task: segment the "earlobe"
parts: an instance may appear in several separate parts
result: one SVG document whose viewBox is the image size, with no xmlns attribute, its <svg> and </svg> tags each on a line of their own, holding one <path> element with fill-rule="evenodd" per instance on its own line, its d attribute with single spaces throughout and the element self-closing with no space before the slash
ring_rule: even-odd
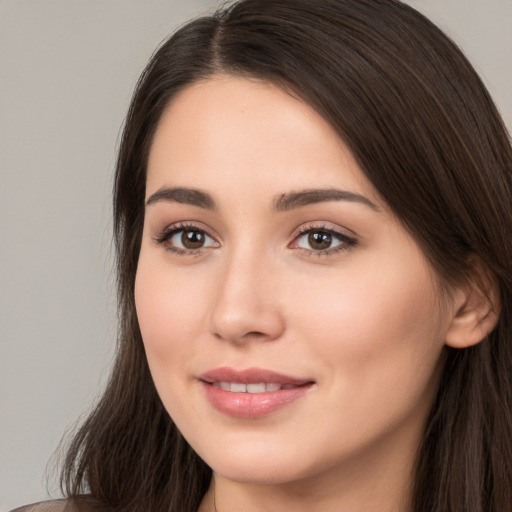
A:
<svg viewBox="0 0 512 512">
<path fill-rule="evenodd" d="M 500 310 L 499 287 L 496 279 L 487 272 L 479 264 L 479 271 L 476 277 L 455 292 L 453 298 L 453 317 L 445 338 L 446 345 L 460 349 L 475 345 L 482 341 L 496 327 Z"/>
</svg>

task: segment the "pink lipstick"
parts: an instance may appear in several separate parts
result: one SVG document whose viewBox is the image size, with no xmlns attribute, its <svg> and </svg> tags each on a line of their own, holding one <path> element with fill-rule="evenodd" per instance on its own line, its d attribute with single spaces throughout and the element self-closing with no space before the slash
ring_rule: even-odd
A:
<svg viewBox="0 0 512 512">
<path fill-rule="evenodd" d="M 226 367 L 221 367 L 207 372 L 199 377 L 207 398 L 214 407 L 221 412 L 230 416 L 249 419 L 255 419 L 271 413 L 302 397 L 314 385 L 314 381 L 307 379 L 301 379 L 258 368 L 251 368 L 244 370 L 237 370 Z"/>
</svg>

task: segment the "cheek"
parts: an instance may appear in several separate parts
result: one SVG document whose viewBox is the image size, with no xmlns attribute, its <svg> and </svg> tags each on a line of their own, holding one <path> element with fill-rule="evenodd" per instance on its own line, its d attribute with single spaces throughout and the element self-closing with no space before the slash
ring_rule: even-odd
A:
<svg viewBox="0 0 512 512">
<path fill-rule="evenodd" d="M 335 437 L 337 430 L 344 432 L 344 440 L 340 442 L 341 449 L 346 446 L 358 447 L 373 439 L 378 439 L 383 432 L 391 432 L 413 419 L 419 423 L 426 417 L 437 388 L 443 343 L 442 326 L 438 320 L 436 296 L 432 288 L 428 272 L 416 272 L 412 275 L 404 274 L 400 268 L 388 266 L 386 273 L 369 271 L 360 273 L 354 271 L 337 282 L 316 282 L 314 296 L 322 299 L 301 301 L 300 308 L 302 314 L 296 318 L 298 340 L 303 334 L 306 347 L 303 353 L 304 359 L 319 362 L 323 370 L 320 383 L 326 392 L 317 417 L 327 416 L 332 427 L 330 434 Z M 331 446 L 332 454 L 337 447 Z"/>
<path fill-rule="evenodd" d="M 168 412 L 179 425 L 186 425 L 190 414 L 194 415 L 196 404 L 188 401 L 189 392 L 188 387 L 190 380 L 190 365 L 198 356 L 198 344 L 204 336 L 204 325 L 201 318 L 204 314 L 207 290 L 204 289 L 204 280 L 186 279 L 187 272 L 172 272 L 166 264 L 157 258 L 147 257 L 142 250 L 139 262 L 135 285 L 135 299 L 137 315 L 149 367 L 157 391 Z"/>
<path fill-rule="evenodd" d="M 411 276 L 396 269 L 388 269 L 385 274 L 370 271 L 358 273 L 353 271 L 337 276 L 327 276 L 314 282 L 303 282 L 299 289 L 308 289 L 308 293 L 292 292 L 287 302 L 295 305 L 298 319 L 304 318 L 311 327 L 311 332 L 319 328 L 338 336 L 340 340 L 351 340 L 361 349 L 374 347 L 392 337 L 398 343 L 401 333 L 424 335 L 434 331 L 436 324 L 436 299 L 430 285 L 425 279 L 424 274 Z"/>
<path fill-rule="evenodd" d="M 338 379 L 338 385 L 360 392 L 362 396 L 368 390 L 369 403 L 375 403 L 369 395 L 390 392 L 395 389 L 399 392 L 407 386 L 415 387 L 418 393 L 427 385 L 435 369 L 444 344 L 443 325 L 438 309 L 438 301 L 427 265 L 420 259 L 412 262 L 409 254 L 408 265 L 390 264 L 383 258 L 377 266 L 363 264 L 359 267 L 353 264 L 348 271 L 334 278 L 319 280 L 309 285 L 309 297 L 295 293 L 296 310 L 300 312 L 295 319 L 298 329 L 309 338 L 308 348 L 313 352 L 311 356 L 320 357 L 334 369 L 333 380 Z"/>
<path fill-rule="evenodd" d="M 153 373 L 161 366 L 164 372 L 167 364 L 178 365 L 181 361 L 186 360 L 193 349 L 194 343 L 204 329 L 202 319 L 206 309 L 206 291 L 201 280 L 186 278 L 187 272 L 171 272 L 167 265 L 156 258 L 146 258 L 142 250 L 137 272 L 135 286 L 135 301 L 138 320 L 150 366 Z"/>
</svg>

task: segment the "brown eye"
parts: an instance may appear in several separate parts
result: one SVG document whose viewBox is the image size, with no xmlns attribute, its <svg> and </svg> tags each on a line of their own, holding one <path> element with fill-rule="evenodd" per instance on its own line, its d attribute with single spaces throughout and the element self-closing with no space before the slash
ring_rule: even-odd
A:
<svg viewBox="0 0 512 512">
<path fill-rule="evenodd" d="M 167 233 L 162 234 L 157 240 L 158 243 L 165 245 L 167 250 L 183 253 L 199 251 L 200 249 L 214 247 L 219 247 L 218 243 L 204 231 L 198 228 L 191 227 L 189 228 L 176 228 Z"/>
<path fill-rule="evenodd" d="M 311 254 L 323 255 L 328 256 L 350 248 L 357 244 L 357 239 L 337 231 L 320 227 L 316 228 L 305 229 L 296 237 L 290 246 L 292 248 L 302 249 Z"/>
<path fill-rule="evenodd" d="M 332 243 L 332 237 L 331 233 L 324 231 L 311 231 L 308 235 L 308 243 L 311 249 L 316 250 L 324 250 L 330 248 Z"/>
<path fill-rule="evenodd" d="M 205 241 L 205 237 L 204 233 L 199 231 L 193 230 L 183 230 L 181 237 L 181 243 L 184 248 L 189 249 L 198 249 L 204 246 Z"/>
</svg>

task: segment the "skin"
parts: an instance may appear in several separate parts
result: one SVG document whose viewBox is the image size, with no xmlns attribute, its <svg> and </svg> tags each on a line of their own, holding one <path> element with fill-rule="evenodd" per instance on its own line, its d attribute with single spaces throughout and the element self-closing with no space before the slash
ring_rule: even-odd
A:
<svg viewBox="0 0 512 512">
<path fill-rule="evenodd" d="M 410 486 L 415 456 L 438 382 L 443 360 L 443 347 L 466 300 L 457 292 L 441 298 L 434 274 L 417 244 L 385 204 L 330 125 L 308 105 L 269 83 L 221 74 L 188 87 L 174 98 L 161 119 L 150 153 L 147 180 L 147 204 L 135 292 L 137 312 L 151 373 L 164 405 L 189 443 L 214 471 L 214 479 L 200 509 L 224 511 L 304 511 L 341 512 L 409 510 Z M 220 365 L 236 368 L 259 367 L 316 382 L 304 397 L 269 415 L 255 419 L 232 418 L 214 409 L 207 399 L 197 376 Z M 339 189 L 363 196 L 375 206 L 348 200 L 321 201 L 277 212 L 273 206 L 280 195 L 311 189 Z M 216 203 L 215 210 L 152 195 L 166 187 L 187 187 L 208 193 Z M 160 233 L 170 226 L 182 227 L 207 235 L 202 249 L 171 252 L 181 243 L 181 231 L 163 241 Z M 302 230 L 318 231 L 337 231 L 327 252 L 311 246 Z M 343 236 L 349 236 L 355 243 L 345 243 Z"/>
</svg>

